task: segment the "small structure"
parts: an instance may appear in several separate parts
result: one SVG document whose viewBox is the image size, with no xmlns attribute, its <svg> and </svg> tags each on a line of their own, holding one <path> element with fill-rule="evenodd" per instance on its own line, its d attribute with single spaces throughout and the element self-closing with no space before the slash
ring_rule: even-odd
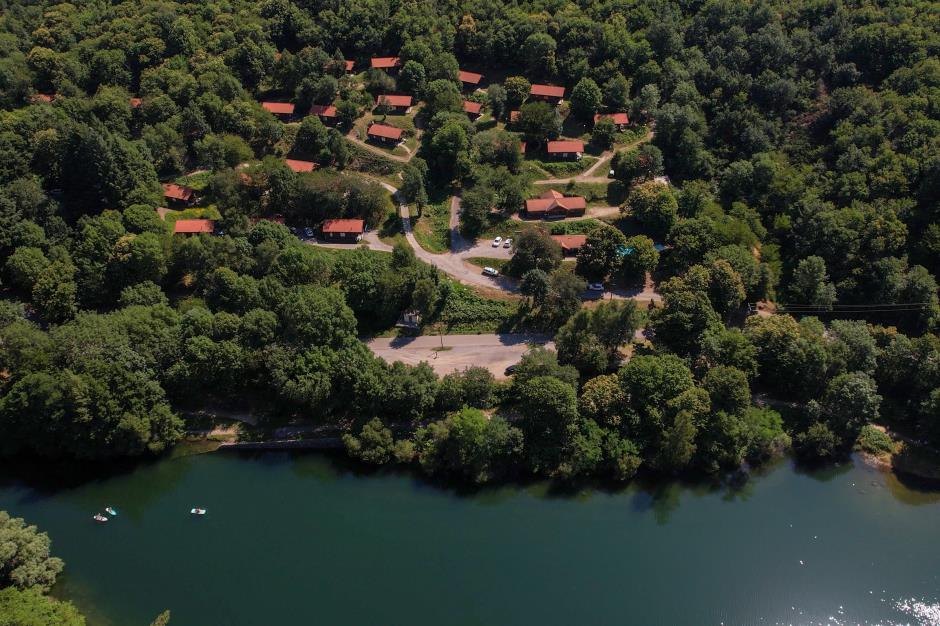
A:
<svg viewBox="0 0 940 626">
<path fill-rule="evenodd" d="M 516 123 L 518 120 L 521 111 L 515 110 L 514 111 L 510 111 L 509 115 L 509 119 L 510 123 Z"/>
<path fill-rule="evenodd" d="M 383 105 L 390 108 L 392 113 L 400 115 L 406 115 L 412 105 L 413 100 L 411 95 L 396 95 L 384 94 L 377 97 L 376 107 Z"/>
<path fill-rule="evenodd" d="M 193 200 L 195 196 L 195 190 L 190 188 L 172 183 L 163 183 L 162 185 L 164 197 L 171 202 L 179 204 L 190 204 Z"/>
<path fill-rule="evenodd" d="M 189 235 L 205 233 L 212 234 L 215 229 L 214 221 L 207 219 L 179 219 L 174 222 L 174 234 L 180 234 Z"/>
<path fill-rule="evenodd" d="M 264 109 L 279 117 L 285 118 L 289 118 L 293 116 L 295 107 L 293 103 L 279 102 L 262 102 L 261 105 Z"/>
<path fill-rule="evenodd" d="M 324 222 L 321 230 L 324 238 L 333 241 L 339 240 L 348 242 L 353 241 L 359 241 L 364 231 L 364 220 L 360 219 L 329 219 Z"/>
<path fill-rule="evenodd" d="M 483 77 L 482 74 L 461 70 L 459 70 L 458 77 L 465 89 L 477 89 Z"/>
<path fill-rule="evenodd" d="M 344 60 L 344 68 L 346 73 L 352 73 L 355 65 L 355 62 L 352 60 Z"/>
<path fill-rule="evenodd" d="M 285 162 L 292 171 L 299 173 L 311 172 L 317 168 L 318 164 L 313 162 L 300 160 L 289 159 L 285 159 Z"/>
<path fill-rule="evenodd" d="M 318 116 L 324 124 L 330 124 L 335 123 L 338 118 L 337 113 L 337 109 L 333 104 L 327 105 L 313 104 L 308 114 Z"/>
<path fill-rule="evenodd" d="M 560 103 L 564 97 L 565 91 L 564 87 L 550 85 L 536 84 L 532 84 L 530 90 L 530 98 L 545 101 L 554 104 Z"/>
<path fill-rule="evenodd" d="M 553 235 L 550 237 L 561 245 L 563 256 L 573 256 L 577 254 L 579 250 L 586 242 L 587 236 L 585 235 Z"/>
<path fill-rule="evenodd" d="M 129 103 L 132 108 L 139 108 L 142 104 L 142 99 L 138 97 L 133 97 L 129 98 Z"/>
<path fill-rule="evenodd" d="M 401 61 L 399 57 L 377 57 L 370 59 L 370 68 L 375 69 L 379 69 L 391 72 L 398 69 L 401 65 Z"/>
<path fill-rule="evenodd" d="M 586 199 L 579 196 L 566 196 L 554 190 L 549 190 L 537 198 L 526 200 L 525 211 L 527 216 L 534 219 L 560 219 L 571 217 L 583 216 L 586 208 Z"/>
<path fill-rule="evenodd" d="M 465 100 L 463 103 L 463 109 L 465 113 L 469 116 L 471 120 L 475 120 L 481 115 L 482 107 L 481 103 Z"/>
<path fill-rule="evenodd" d="M 524 155 L 526 154 L 527 146 L 527 142 L 523 141 L 521 142 L 520 143 L 520 152 L 523 156 Z"/>
<path fill-rule="evenodd" d="M 548 155 L 556 158 L 569 159 L 581 159 L 584 151 L 584 145 L 583 141 L 577 140 L 564 140 L 562 141 L 549 141 L 546 150 Z"/>
<path fill-rule="evenodd" d="M 374 140 L 387 144 L 393 144 L 397 145 L 401 140 L 403 132 L 402 129 L 387 125 L 375 123 L 371 125 L 367 132 L 368 138 Z"/>
<path fill-rule="evenodd" d="M 602 119 L 610 119 L 618 129 L 622 130 L 629 125 L 629 118 L 626 112 L 602 114 L 601 113 L 595 114 L 593 120 L 595 125 Z"/>
<path fill-rule="evenodd" d="M 51 94 L 37 93 L 30 98 L 32 103 L 51 103 L 57 98 L 57 94 Z"/>
</svg>

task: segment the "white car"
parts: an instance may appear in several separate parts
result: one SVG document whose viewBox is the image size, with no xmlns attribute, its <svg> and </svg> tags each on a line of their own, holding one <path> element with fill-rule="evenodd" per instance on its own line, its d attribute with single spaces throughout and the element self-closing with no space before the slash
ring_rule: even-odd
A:
<svg viewBox="0 0 940 626">
<path fill-rule="evenodd" d="M 615 171 L 612 169 L 610 169 L 609 172 L 609 177 L 612 178 L 615 176 Z"/>
<path fill-rule="evenodd" d="M 503 247 L 506 248 L 511 248 L 513 240 L 512 238 L 507 238 L 503 243 Z"/>
<path fill-rule="evenodd" d="M 482 273 L 487 276 L 495 277 L 499 275 L 499 272 L 494 268 L 487 266 L 485 268 L 484 266 Z"/>
<path fill-rule="evenodd" d="M 597 282 L 595 283 L 589 283 L 588 286 L 588 290 L 593 291 L 604 291 L 605 289 L 603 283 Z"/>
<path fill-rule="evenodd" d="M 497 248 L 499 247 L 502 241 L 502 237 L 498 236 L 493 240 L 492 247 Z"/>
</svg>

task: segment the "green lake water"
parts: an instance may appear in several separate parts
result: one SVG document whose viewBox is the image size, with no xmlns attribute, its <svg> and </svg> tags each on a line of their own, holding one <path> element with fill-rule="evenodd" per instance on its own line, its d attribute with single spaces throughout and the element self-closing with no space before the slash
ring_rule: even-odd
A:
<svg viewBox="0 0 940 626">
<path fill-rule="evenodd" d="M 54 594 L 73 600 L 89 617 L 91 626 L 144 626 L 165 607 L 172 610 L 171 626 L 370 625 L 540 625 L 935 624 L 940 623 L 940 493 L 907 489 L 892 476 L 855 462 L 817 472 L 802 471 L 785 461 L 738 486 L 634 485 L 622 490 L 586 489 L 573 493 L 556 493 L 544 484 L 487 489 L 469 494 L 435 486 L 407 473 L 361 474 L 326 457 L 314 455 L 216 453 L 161 461 L 104 478 L 59 477 L 56 487 L 8 478 L 0 482 L 0 508 L 27 519 L 52 535 L 54 552 L 68 564 Z M 90 517 L 112 504 L 120 515 L 106 525 L 95 524 Z M 188 513 L 193 506 L 207 507 L 208 515 L 197 519 Z"/>
</svg>

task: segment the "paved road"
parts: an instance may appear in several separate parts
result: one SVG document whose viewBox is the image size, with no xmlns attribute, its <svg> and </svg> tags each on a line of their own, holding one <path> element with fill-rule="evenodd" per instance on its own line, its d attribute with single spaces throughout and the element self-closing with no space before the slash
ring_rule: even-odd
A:
<svg viewBox="0 0 940 626">
<path fill-rule="evenodd" d="M 482 335 L 447 335 L 443 337 L 444 346 L 449 349 L 434 351 L 441 346 L 441 336 L 426 336 L 403 338 L 384 338 L 370 340 L 367 344 L 374 354 L 390 362 L 397 361 L 413 365 L 427 361 L 440 376 L 475 365 L 485 367 L 497 377 L 503 378 L 506 367 L 518 362 L 531 344 L 543 345 L 554 350 L 554 345 L 547 336 L 527 334 L 487 334 Z"/>
</svg>

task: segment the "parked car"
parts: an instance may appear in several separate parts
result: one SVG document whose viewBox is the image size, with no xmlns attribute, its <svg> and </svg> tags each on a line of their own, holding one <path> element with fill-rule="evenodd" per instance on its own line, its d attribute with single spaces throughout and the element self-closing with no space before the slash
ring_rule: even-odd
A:
<svg viewBox="0 0 940 626">
<path fill-rule="evenodd" d="M 597 291 L 601 292 L 605 290 L 603 283 L 597 282 L 593 283 L 589 283 L 588 286 L 588 290 L 593 291 Z"/>
<path fill-rule="evenodd" d="M 494 268 L 487 266 L 483 268 L 483 272 L 482 273 L 487 276 L 490 276 L 495 277 L 499 275 L 499 272 Z"/>
<path fill-rule="evenodd" d="M 310 227 L 306 227 L 303 229 L 303 233 L 304 237 L 309 239 L 314 237 L 314 230 Z"/>
<path fill-rule="evenodd" d="M 503 247 L 506 248 L 511 248 L 513 240 L 512 238 L 507 238 L 503 243 Z"/>
<path fill-rule="evenodd" d="M 499 247 L 502 241 L 502 237 L 498 236 L 493 240 L 492 247 Z"/>
<path fill-rule="evenodd" d="M 509 376 L 514 374 L 518 367 L 518 364 L 514 364 L 509 366 L 504 370 L 504 375 Z"/>
<path fill-rule="evenodd" d="M 615 172 L 612 168 L 611 170 L 610 168 L 608 176 L 611 178 L 612 178 L 615 176 Z"/>
</svg>

